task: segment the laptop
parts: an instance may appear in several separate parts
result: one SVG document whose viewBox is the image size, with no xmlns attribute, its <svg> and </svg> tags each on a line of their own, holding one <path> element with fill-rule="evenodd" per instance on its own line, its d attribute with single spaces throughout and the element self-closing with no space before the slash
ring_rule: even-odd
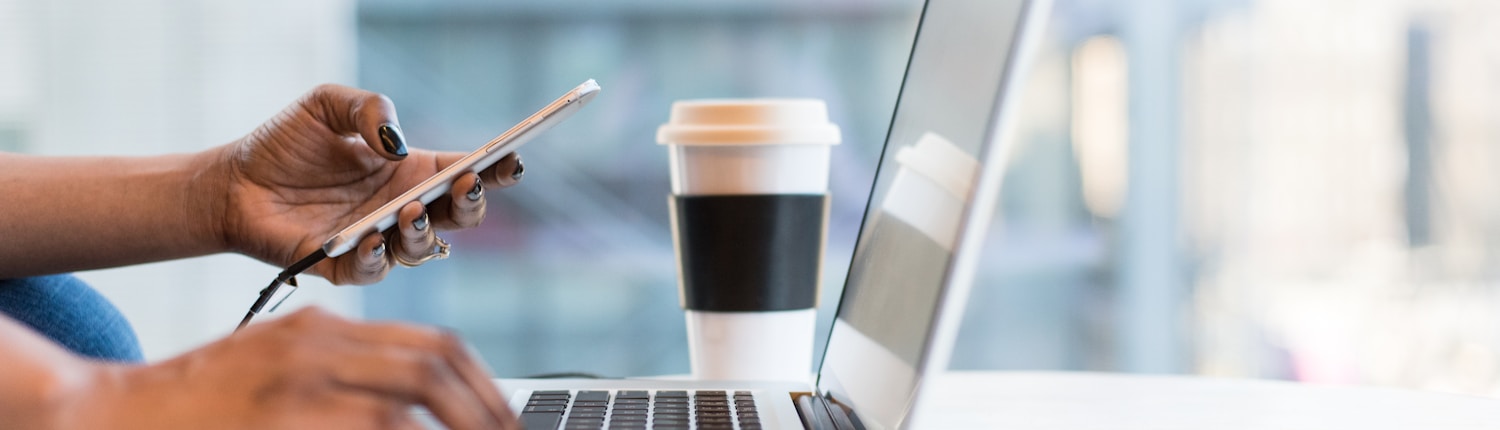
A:
<svg viewBox="0 0 1500 430">
<path fill-rule="evenodd" d="M 750 381 L 507 379 L 498 382 L 529 429 L 796 429 L 911 429 L 924 383 L 946 369 L 991 214 L 996 204 L 1020 86 L 1028 52 L 1044 24 L 1049 6 L 1045 0 L 929 0 L 923 12 L 844 289 L 820 368 L 813 383 Z"/>
</svg>

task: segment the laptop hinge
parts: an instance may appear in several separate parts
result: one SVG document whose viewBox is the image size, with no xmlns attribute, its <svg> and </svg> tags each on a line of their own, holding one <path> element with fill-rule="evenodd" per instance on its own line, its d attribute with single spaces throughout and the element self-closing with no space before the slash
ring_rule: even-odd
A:
<svg viewBox="0 0 1500 430">
<path fill-rule="evenodd" d="M 865 429 L 849 416 L 842 407 L 826 400 L 819 396 L 808 394 L 797 398 L 795 404 L 806 430 L 863 430 Z"/>
</svg>

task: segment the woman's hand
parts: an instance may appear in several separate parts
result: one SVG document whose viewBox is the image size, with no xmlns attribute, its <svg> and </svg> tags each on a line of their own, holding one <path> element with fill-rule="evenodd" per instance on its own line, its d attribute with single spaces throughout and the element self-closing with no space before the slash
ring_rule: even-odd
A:
<svg viewBox="0 0 1500 430">
<path fill-rule="evenodd" d="M 356 323 L 310 307 L 277 320 L 252 326 L 234 335 L 165 362 L 144 366 L 88 364 L 104 370 L 74 373 L 94 376 L 75 382 L 47 407 L 53 428 L 364 429 L 420 429 L 410 415 L 412 405 L 424 406 L 449 429 L 519 429 L 515 416 L 481 364 L 453 334 L 408 325 Z"/>
<path fill-rule="evenodd" d="M 466 154 L 409 149 L 398 125 L 394 106 L 388 98 L 372 92 L 334 85 L 323 85 L 313 90 L 241 140 L 220 148 L 220 169 L 211 169 L 226 188 L 221 206 L 209 212 L 216 214 L 226 247 L 282 267 L 319 248 L 326 239 L 457 160 Z M 398 254 L 409 262 L 432 254 L 436 241 L 435 230 L 476 227 L 485 216 L 484 191 L 513 186 L 525 171 L 518 157 L 513 153 L 479 175 L 465 174 L 454 181 L 449 194 L 425 208 L 416 200 L 407 204 L 398 215 L 398 233 L 366 236 L 355 250 L 314 266 L 310 271 L 337 284 L 370 284 L 383 278 Z"/>
</svg>

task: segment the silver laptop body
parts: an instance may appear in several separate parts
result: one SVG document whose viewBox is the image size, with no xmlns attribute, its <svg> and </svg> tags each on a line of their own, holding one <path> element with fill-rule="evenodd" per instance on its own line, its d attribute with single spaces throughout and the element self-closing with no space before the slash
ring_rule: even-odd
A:
<svg viewBox="0 0 1500 430">
<path fill-rule="evenodd" d="M 945 370 L 998 195 L 1021 87 L 1020 74 L 1028 68 L 1028 55 L 1045 23 L 1050 4 L 1048 0 L 929 0 L 923 13 L 844 290 L 822 363 L 814 382 L 548 379 L 508 379 L 497 381 L 523 419 L 533 427 L 577 428 L 898 429 L 914 427 L 916 406 L 924 382 Z"/>
</svg>

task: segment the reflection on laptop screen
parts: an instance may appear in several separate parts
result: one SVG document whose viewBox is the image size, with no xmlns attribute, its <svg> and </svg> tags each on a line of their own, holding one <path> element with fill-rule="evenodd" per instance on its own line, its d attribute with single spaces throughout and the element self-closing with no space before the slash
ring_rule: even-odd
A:
<svg viewBox="0 0 1500 430">
<path fill-rule="evenodd" d="M 853 406 L 866 426 L 880 428 L 896 427 L 907 413 L 932 330 L 937 303 L 946 284 L 963 221 L 991 141 L 991 128 L 1012 48 L 1027 3 L 1023 0 L 931 0 L 925 7 L 852 264 L 818 384 L 840 402 Z"/>
</svg>

